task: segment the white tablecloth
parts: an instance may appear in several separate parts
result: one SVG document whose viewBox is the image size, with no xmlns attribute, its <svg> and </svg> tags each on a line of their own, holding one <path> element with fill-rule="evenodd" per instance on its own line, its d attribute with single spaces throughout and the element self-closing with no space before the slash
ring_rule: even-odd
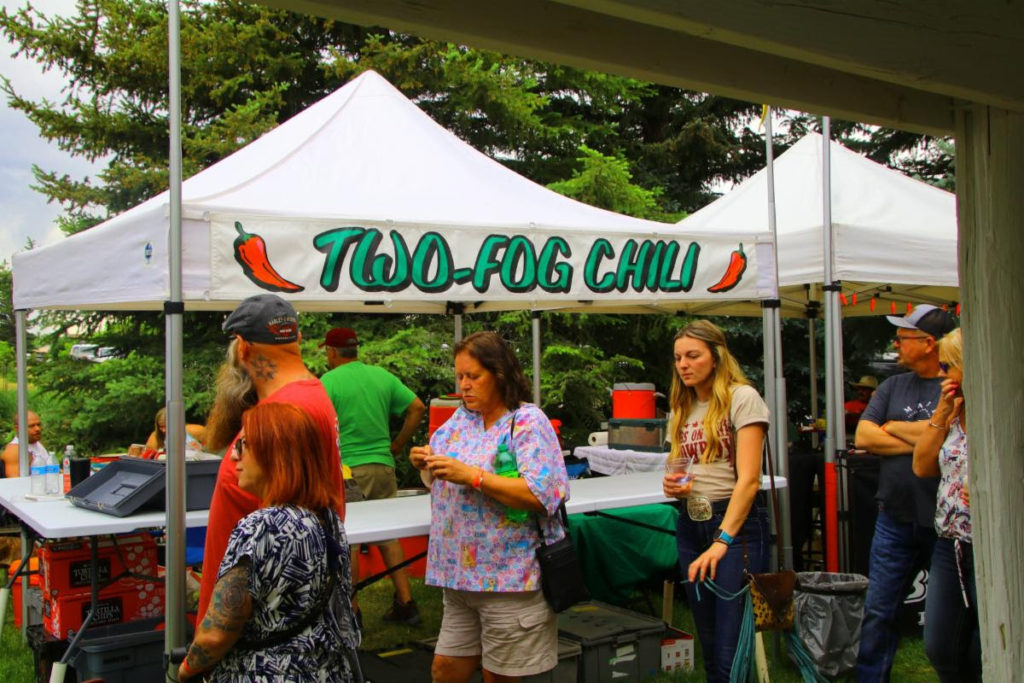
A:
<svg viewBox="0 0 1024 683">
<path fill-rule="evenodd" d="M 575 449 L 574 455 L 579 458 L 585 458 L 588 462 L 589 469 L 593 472 L 608 475 L 617 475 L 641 472 L 663 472 L 668 452 L 647 452 L 631 450 L 614 449 L 604 446 L 580 446 Z"/>
</svg>

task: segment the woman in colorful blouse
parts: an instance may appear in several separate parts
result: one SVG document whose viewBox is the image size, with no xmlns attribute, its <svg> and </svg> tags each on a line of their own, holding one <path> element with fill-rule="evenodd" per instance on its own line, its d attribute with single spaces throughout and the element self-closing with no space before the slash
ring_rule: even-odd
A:
<svg viewBox="0 0 1024 683">
<path fill-rule="evenodd" d="M 744 586 L 744 570 L 754 573 L 768 571 L 767 514 L 754 501 L 760 485 L 762 447 L 769 420 L 769 410 L 728 349 L 723 331 L 708 321 L 694 321 L 679 331 L 674 340 L 674 372 L 671 392 L 670 463 L 681 460 L 687 467 L 688 479 L 680 472 L 667 473 L 662 483 L 665 497 L 684 499 L 677 527 L 677 541 L 680 565 L 688 577 L 686 591 L 703 652 L 707 681 L 728 681 L 739 637 L 744 603 L 740 600 L 722 600 L 698 584 L 709 578 L 726 591 L 737 592 Z"/>
<path fill-rule="evenodd" d="M 938 406 L 914 448 L 913 467 L 915 474 L 922 477 L 940 476 L 936 507 L 935 526 L 938 537 L 932 556 L 927 592 L 924 635 L 926 654 L 943 682 L 968 682 L 981 680 L 981 658 L 968 487 L 969 477 L 966 407 L 961 389 L 962 377 L 962 333 L 958 327 L 938 342 L 940 373 L 944 377 Z"/>
<path fill-rule="evenodd" d="M 520 677 L 549 671 L 557 665 L 557 622 L 540 589 L 540 570 L 534 553 L 539 544 L 538 523 L 548 544 L 565 535 L 555 512 L 568 493 L 568 480 L 557 438 L 549 420 L 537 406 L 527 402 L 531 391 L 519 364 L 508 345 L 494 332 L 479 332 L 464 338 L 454 348 L 455 373 L 463 404 L 431 438 L 429 446 L 411 448 L 410 458 L 431 490 L 432 516 L 425 583 L 444 587 L 444 613 L 432 667 L 433 680 L 467 682 L 481 663 L 486 681 L 516 681 Z M 516 460 L 518 478 L 495 475 L 495 458 L 500 445 L 505 445 Z M 515 511 L 530 512 L 519 518 Z"/>
<path fill-rule="evenodd" d="M 179 681 L 205 674 L 208 681 L 237 683 L 283 681 L 345 682 L 354 680 L 351 667 L 360 639 L 349 597 L 351 590 L 348 545 L 339 515 L 342 506 L 341 491 L 331 485 L 332 449 L 325 443 L 316 422 L 298 406 L 286 403 L 263 403 L 242 414 L 242 433 L 231 456 L 237 463 L 239 487 L 261 499 L 262 507 L 240 520 L 233 531 L 219 571 L 210 606 L 179 669 Z"/>
</svg>

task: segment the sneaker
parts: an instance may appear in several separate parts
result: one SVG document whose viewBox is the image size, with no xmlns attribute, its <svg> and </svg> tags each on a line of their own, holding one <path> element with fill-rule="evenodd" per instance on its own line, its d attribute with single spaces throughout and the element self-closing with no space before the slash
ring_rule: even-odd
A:
<svg viewBox="0 0 1024 683">
<path fill-rule="evenodd" d="M 414 599 L 404 604 L 399 602 L 397 596 L 394 596 L 391 608 L 383 615 L 382 620 L 389 622 L 401 622 L 410 626 L 415 626 L 421 624 L 421 617 L 417 606 Z"/>
</svg>

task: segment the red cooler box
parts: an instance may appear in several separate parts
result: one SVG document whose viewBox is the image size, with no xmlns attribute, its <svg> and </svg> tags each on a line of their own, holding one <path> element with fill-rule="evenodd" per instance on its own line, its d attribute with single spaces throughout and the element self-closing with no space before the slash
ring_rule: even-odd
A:
<svg viewBox="0 0 1024 683">
<path fill-rule="evenodd" d="M 428 438 L 454 414 L 457 409 L 461 404 L 461 396 L 458 394 L 448 394 L 448 395 L 431 399 L 429 406 L 429 415 Z"/>
<path fill-rule="evenodd" d="M 652 419 L 656 417 L 655 404 L 655 385 L 651 383 L 617 383 L 613 385 L 612 398 L 612 417 L 616 419 Z"/>
</svg>

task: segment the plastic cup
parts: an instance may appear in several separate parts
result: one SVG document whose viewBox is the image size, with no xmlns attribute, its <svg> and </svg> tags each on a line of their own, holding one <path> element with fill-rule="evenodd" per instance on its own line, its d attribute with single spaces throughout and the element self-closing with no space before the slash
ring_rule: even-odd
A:
<svg viewBox="0 0 1024 683">
<path fill-rule="evenodd" d="M 689 470 L 691 464 L 690 459 L 680 458 L 674 459 L 666 459 L 665 470 L 667 476 L 682 485 L 688 482 L 692 479 L 692 475 Z"/>
</svg>

